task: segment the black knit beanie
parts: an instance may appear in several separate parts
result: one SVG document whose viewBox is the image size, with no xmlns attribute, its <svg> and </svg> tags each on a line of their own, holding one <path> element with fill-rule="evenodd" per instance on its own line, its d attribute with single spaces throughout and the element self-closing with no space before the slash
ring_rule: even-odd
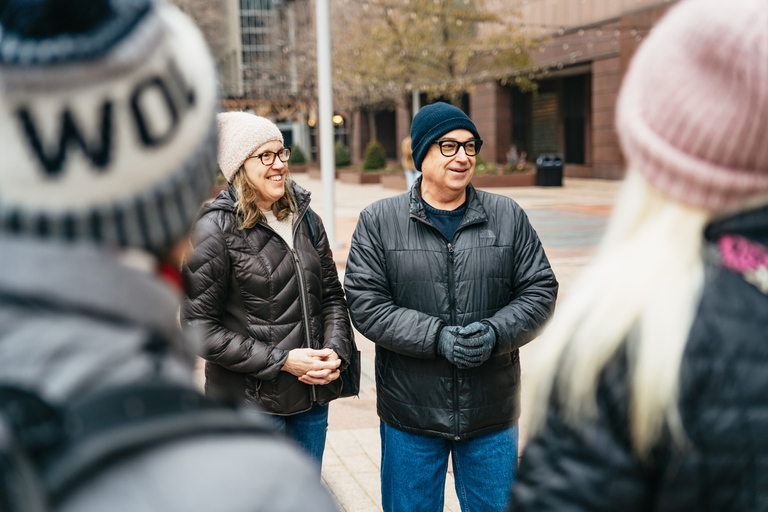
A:
<svg viewBox="0 0 768 512">
<path fill-rule="evenodd" d="M 421 171 L 421 164 L 432 143 L 443 135 L 455 129 L 465 129 L 471 132 L 479 140 L 480 136 L 475 125 L 463 111 L 456 107 L 443 102 L 438 102 L 421 108 L 412 121 L 411 130 L 413 157 L 416 170 Z"/>
</svg>

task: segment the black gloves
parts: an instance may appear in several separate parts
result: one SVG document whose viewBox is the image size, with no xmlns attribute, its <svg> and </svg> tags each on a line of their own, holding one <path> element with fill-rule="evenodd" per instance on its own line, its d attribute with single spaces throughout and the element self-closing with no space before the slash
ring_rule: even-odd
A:
<svg viewBox="0 0 768 512">
<path fill-rule="evenodd" d="M 460 369 L 464 369 L 478 366 L 489 358 L 496 341 L 495 331 L 489 325 L 479 322 L 475 322 L 465 327 L 452 326 L 443 328 L 439 334 L 437 351 Z"/>
</svg>

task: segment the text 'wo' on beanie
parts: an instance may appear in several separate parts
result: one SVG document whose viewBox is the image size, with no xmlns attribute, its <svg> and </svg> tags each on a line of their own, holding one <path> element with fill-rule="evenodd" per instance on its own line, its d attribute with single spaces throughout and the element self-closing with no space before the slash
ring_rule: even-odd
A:
<svg viewBox="0 0 768 512">
<path fill-rule="evenodd" d="M 480 139 L 476 126 L 462 110 L 452 105 L 442 102 L 438 102 L 433 104 L 422 107 L 413 119 L 410 132 L 412 140 L 413 158 L 416 170 L 421 171 L 422 162 L 433 142 L 452 130 L 465 129 L 471 132 L 475 138 Z"/>
<path fill-rule="evenodd" d="M 250 155 L 260 147 L 269 142 L 274 141 L 285 142 L 282 133 L 276 125 L 266 118 L 243 112 L 219 113 L 217 117 L 219 134 L 218 162 L 223 175 L 230 184 L 234 176 Z"/>
<path fill-rule="evenodd" d="M 654 28 L 635 54 L 622 86 L 617 107 L 617 127 L 623 150 L 631 166 L 644 175 L 653 187 L 676 201 L 711 211 L 726 211 L 738 209 L 752 198 L 768 194 L 768 85 L 768 3 L 764 0 L 684 0 L 671 9 Z"/>
<path fill-rule="evenodd" d="M 72 241 L 87 241 L 109 247 L 136 247 L 161 255 L 185 236 L 217 173 L 215 116 L 217 101 L 216 68 L 198 28 L 174 6 L 148 0 L 81 0 L 76 2 L 7 0 L 0 5 L 0 233 Z"/>
</svg>

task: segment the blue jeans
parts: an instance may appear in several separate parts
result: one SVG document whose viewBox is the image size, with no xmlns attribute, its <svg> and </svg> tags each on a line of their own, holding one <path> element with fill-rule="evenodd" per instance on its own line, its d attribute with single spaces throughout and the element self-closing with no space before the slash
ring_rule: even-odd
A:
<svg viewBox="0 0 768 512">
<path fill-rule="evenodd" d="M 442 512 L 444 507 L 444 492 L 449 453 L 452 457 L 456 491 L 460 502 L 462 512 L 479 512 L 504 511 L 511 497 L 513 483 L 517 467 L 518 447 L 518 426 L 460 441 L 408 433 L 394 428 L 382 422 L 380 426 L 382 449 L 381 476 L 382 504 L 384 512 Z"/>
<path fill-rule="evenodd" d="M 326 440 L 328 412 L 328 405 L 324 406 L 314 403 L 310 410 L 289 416 L 272 416 L 278 429 L 290 437 L 306 450 L 318 463 L 318 473 L 321 468 L 324 449 Z"/>
</svg>

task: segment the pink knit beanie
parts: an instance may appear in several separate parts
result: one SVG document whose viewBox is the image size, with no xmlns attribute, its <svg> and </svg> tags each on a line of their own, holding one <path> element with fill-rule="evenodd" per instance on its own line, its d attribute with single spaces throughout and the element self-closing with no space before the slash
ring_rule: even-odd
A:
<svg viewBox="0 0 768 512">
<path fill-rule="evenodd" d="M 639 48 L 624 80 L 617 108 L 617 127 L 624 152 L 633 167 L 643 174 L 656 189 L 678 201 L 713 211 L 735 210 L 751 197 L 768 194 L 768 29 L 768 0 L 683 0 L 662 19 Z"/>
<path fill-rule="evenodd" d="M 221 170 L 227 181 L 231 182 L 234 176 L 248 157 L 257 149 L 268 142 L 275 141 L 284 142 L 283 135 L 277 126 L 266 118 L 243 112 L 234 112 L 230 113 L 222 113 L 217 116 L 219 133 L 218 162 Z"/>
</svg>

